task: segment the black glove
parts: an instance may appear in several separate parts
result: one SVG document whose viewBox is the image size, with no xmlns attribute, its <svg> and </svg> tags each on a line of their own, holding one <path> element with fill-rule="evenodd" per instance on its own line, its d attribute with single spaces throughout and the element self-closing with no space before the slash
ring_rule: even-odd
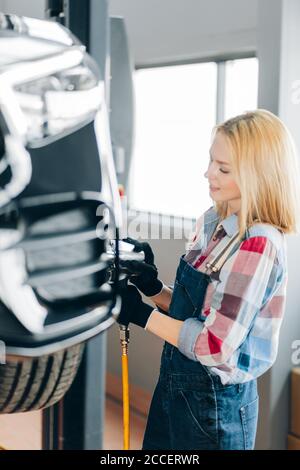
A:
<svg viewBox="0 0 300 470">
<path fill-rule="evenodd" d="M 127 326 L 130 322 L 135 324 L 145 329 L 146 324 L 151 313 L 153 312 L 154 308 L 149 305 L 144 303 L 140 294 L 136 287 L 132 286 L 126 286 L 121 293 L 122 303 L 121 310 L 117 320 L 118 323 Z"/>
<path fill-rule="evenodd" d="M 147 296 L 153 296 L 158 294 L 162 290 L 163 284 L 158 278 L 158 272 L 156 267 L 154 263 L 154 255 L 150 246 L 147 242 L 140 242 L 131 238 L 127 238 L 122 240 L 129 243 L 134 244 L 134 251 L 137 252 L 144 251 L 145 255 L 145 262 L 137 261 L 120 261 L 121 268 L 126 270 L 130 275 L 130 282 L 136 286 L 141 292 Z"/>
<path fill-rule="evenodd" d="M 134 245 L 134 249 L 133 251 L 137 252 L 144 251 L 145 255 L 145 259 L 144 260 L 146 264 L 149 264 L 155 266 L 154 263 L 154 255 L 149 243 L 145 242 L 140 242 L 137 240 L 128 237 L 124 239 L 123 240 L 123 241 Z"/>
</svg>

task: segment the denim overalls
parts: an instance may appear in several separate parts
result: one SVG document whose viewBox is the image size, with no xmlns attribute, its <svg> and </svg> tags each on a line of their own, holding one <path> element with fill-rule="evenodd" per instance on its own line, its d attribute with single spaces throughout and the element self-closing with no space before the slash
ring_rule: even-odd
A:
<svg viewBox="0 0 300 470">
<path fill-rule="evenodd" d="M 188 358 L 175 347 L 165 341 L 162 354 L 159 379 L 155 389 L 150 408 L 143 443 L 143 449 L 168 450 L 193 450 L 242 449 L 253 449 L 255 441 L 258 413 L 258 406 L 257 383 L 256 379 L 245 383 L 223 385 L 218 375 L 211 373 L 210 368 Z M 208 284 L 211 276 L 197 270 L 183 259 L 182 254 L 177 271 L 171 303 L 169 309 L 169 315 L 174 318 L 183 321 L 188 318 L 193 317 L 199 318 Z"/>
</svg>

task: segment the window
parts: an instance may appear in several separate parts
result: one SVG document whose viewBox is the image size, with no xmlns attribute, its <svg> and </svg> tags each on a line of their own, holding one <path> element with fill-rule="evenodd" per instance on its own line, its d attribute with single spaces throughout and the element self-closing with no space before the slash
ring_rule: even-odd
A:
<svg viewBox="0 0 300 470">
<path fill-rule="evenodd" d="M 225 90 L 225 106 L 224 119 L 227 119 L 248 110 L 252 110 L 257 108 L 258 82 L 258 60 L 255 58 L 249 58 L 249 59 L 226 61 Z"/>
<path fill-rule="evenodd" d="M 222 62 L 223 70 L 225 65 L 224 83 L 222 84 L 223 94 L 219 93 L 220 80 L 218 76 L 220 64 L 215 62 L 150 68 L 137 70 L 134 77 L 136 110 L 135 144 L 130 174 L 129 195 L 130 207 L 133 209 L 190 218 L 196 218 L 212 204 L 209 193 L 207 180 L 204 176 L 208 163 L 208 155 L 211 139 L 211 132 L 218 119 L 240 113 L 246 109 L 253 109 L 257 107 L 257 59 L 243 59 L 231 61 Z M 217 95 L 224 103 L 217 103 Z"/>
</svg>

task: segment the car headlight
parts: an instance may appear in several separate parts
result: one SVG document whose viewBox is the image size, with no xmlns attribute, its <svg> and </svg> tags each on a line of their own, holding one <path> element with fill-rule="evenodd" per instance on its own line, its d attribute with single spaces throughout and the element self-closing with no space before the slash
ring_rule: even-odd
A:
<svg viewBox="0 0 300 470">
<path fill-rule="evenodd" d="M 32 173 L 32 165 L 29 153 L 31 149 L 45 146 L 75 131 L 93 120 L 100 111 L 107 112 L 105 108 L 104 83 L 94 60 L 87 54 L 84 46 L 63 26 L 52 22 L 17 17 L 13 15 L 4 15 L 0 13 L 0 148 L 0 208 L 20 193 L 29 183 Z M 101 151 L 106 153 L 105 158 L 111 159 L 110 150 L 106 144 L 105 138 Z"/>
<path fill-rule="evenodd" d="M 86 121 L 89 121 L 99 109 L 103 100 L 103 87 L 96 73 L 93 69 L 93 64 L 88 57 L 85 57 L 82 64 L 60 72 L 15 86 L 14 90 L 20 107 L 26 121 L 26 137 L 27 145 L 32 147 L 47 144 L 51 140 L 58 137 Z"/>
</svg>

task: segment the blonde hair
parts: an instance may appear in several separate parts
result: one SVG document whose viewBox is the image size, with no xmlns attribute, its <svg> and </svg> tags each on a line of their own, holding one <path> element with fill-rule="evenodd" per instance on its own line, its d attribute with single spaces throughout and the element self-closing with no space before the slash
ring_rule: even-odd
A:
<svg viewBox="0 0 300 470">
<path fill-rule="evenodd" d="M 266 223 L 272 225 L 285 234 L 300 233 L 299 217 L 300 213 L 300 175 L 299 164 L 293 140 L 287 128 L 279 118 L 267 110 L 259 109 L 254 111 L 250 111 L 228 120 L 214 128 L 214 135 L 219 131 L 226 137 L 231 153 L 231 165 L 234 179 L 241 192 L 241 205 L 239 217 L 239 236 L 242 238 L 247 229 L 256 223 Z M 223 219 L 227 214 L 228 202 L 215 202 L 214 206 L 219 216 Z"/>
</svg>

